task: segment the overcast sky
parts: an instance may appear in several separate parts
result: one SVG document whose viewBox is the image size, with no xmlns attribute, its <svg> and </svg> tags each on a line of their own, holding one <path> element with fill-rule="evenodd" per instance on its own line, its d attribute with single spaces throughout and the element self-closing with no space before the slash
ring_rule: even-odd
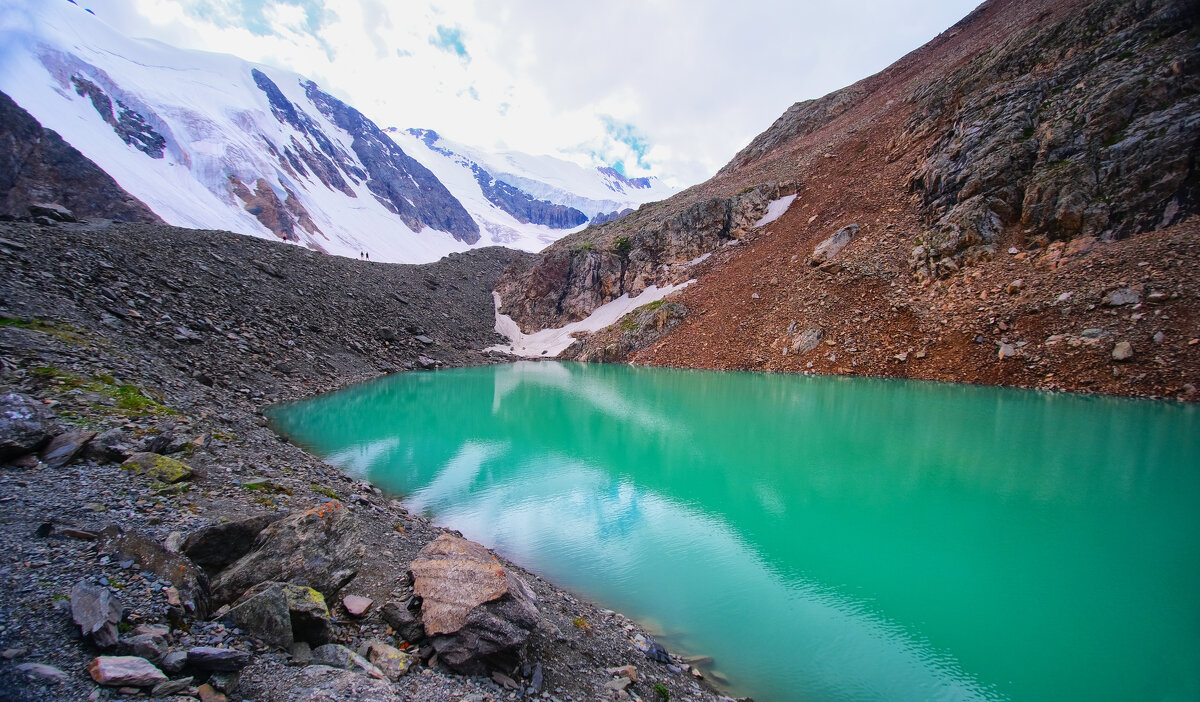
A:
<svg viewBox="0 0 1200 702">
<path fill-rule="evenodd" d="M 177 46 L 225 52 L 306 75 L 383 126 L 431 128 L 454 140 L 489 149 L 513 149 L 617 166 L 631 176 L 655 174 L 680 187 L 709 177 L 794 102 L 817 97 L 874 73 L 951 26 L 977 5 L 979 0 L 763 0 L 734 3 L 726 0 L 484 0 L 435 3 L 422 0 L 76 0 L 128 35 L 154 38 Z"/>
</svg>

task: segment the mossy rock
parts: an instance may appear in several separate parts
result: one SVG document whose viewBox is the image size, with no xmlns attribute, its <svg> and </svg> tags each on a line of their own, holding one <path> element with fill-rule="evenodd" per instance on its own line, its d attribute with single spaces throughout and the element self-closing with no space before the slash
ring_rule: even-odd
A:
<svg viewBox="0 0 1200 702">
<path fill-rule="evenodd" d="M 122 465 L 123 469 L 134 471 L 137 475 L 145 475 L 162 483 L 176 483 L 190 478 L 194 475 L 191 467 L 180 461 L 161 455 L 149 452 L 134 453 Z"/>
</svg>

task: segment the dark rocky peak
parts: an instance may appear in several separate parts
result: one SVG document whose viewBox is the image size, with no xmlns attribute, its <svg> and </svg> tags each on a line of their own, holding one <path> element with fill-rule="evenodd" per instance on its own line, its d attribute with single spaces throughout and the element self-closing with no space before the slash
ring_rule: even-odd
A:
<svg viewBox="0 0 1200 702">
<path fill-rule="evenodd" d="M 96 217 L 128 222 L 156 223 L 161 221 L 148 207 L 125 191 L 105 172 L 62 139 L 56 132 L 43 128 L 32 116 L 4 94 L 0 92 L 0 214 L 12 218 L 26 216 L 30 205 L 41 202 L 59 202 L 78 217 Z"/>
<path fill-rule="evenodd" d="M 569 229 L 583 224 L 588 221 L 587 215 L 578 209 L 544 200 L 538 200 L 516 187 L 495 177 L 474 162 L 468 162 L 485 197 L 492 203 L 521 222 L 544 225 L 554 229 Z"/>
<path fill-rule="evenodd" d="M 592 226 L 596 226 L 613 221 L 633 212 L 635 210 L 631 208 L 626 208 L 619 211 L 614 211 L 606 213 L 600 213 L 593 217 L 589 224 Z"/>
<path fill-rule="evenodd" d="M 323 91 L 311 80 L 302 83 L 309 99 L 319 111 L 353 138 L 352 148 L 366 170 L 368 188 L 384 206 L 401 217 L 408 227 L 418 232 L 425 226 L 449 233 L 460 241 L 470 244 L 476 243 L 480 237 L 478 225 L 462 205 L 430 171 L 408 155 L 374 123 L 357 110 Z"/>
<path fill-rule="evenodd" d="M 298 132 L 303 141 L 292 136 L 290 148 L 285 146 L 281 153 L 264 135 L 268 149 L 277 159 L 284 170 L 303 177 L 308 175 L 301 161 L 328 188 L 340 191 L 350 197 L 358 197 L 345 178 L 357 183 L 367 180 L 367 173 L 355 163 L 354 158 L 333 142 L 324 132 L 317 121 L 286 98 L 277 85 L 265 74 L 257 69 L 251 69 L 251 74 L 257 86 L 266 94 L 273 114 L 280 123 L 290 126 Z"/>
<path fill-rule="evenodd" d="M 97 84 L 75 73 L 70 78 L 77 94 L 89 98 L 93 106 L 105 121 L 110 124 L 125 143 L 154 158 L 159 159 L 163 158 L 167 140 L 148 123 L 146 117 L 120 100 L 114 100 Z"/>
<path fill-rule="evenodd" d="M 267 76 L 257 69 L 251 69 L 251 74 L 257 86 L 266 94 L 274 116 L 282 123 L 288 124 L 297 130 L 302 132 L 306 131 L 305 126 L 301 121 L 294 105 L 283 94 L 276 84 Z"/>
<path fill-rule="evenodd" d="M 597 167 L 597 171 L 613 180 L 627 187 L 635 189 L 647 189 L 651 187 L 650 178 L 646 177 L 628 178 L 615 169 L 610 167 Z M 615 187 L 611 189 L 617 190 Z"/>
</svg>

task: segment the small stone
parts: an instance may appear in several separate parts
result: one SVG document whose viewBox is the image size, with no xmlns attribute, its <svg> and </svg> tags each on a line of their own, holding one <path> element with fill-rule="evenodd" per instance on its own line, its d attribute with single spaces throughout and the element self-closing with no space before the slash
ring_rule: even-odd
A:
<svg viewBox="0 0 1200 702">
<path fill-rule="evenodd" d="M 624 676 L 634 682 L 638 682 L 638 675 L 635 666 L 631 665 L 621 666 L 622 667 L 609 668 L 605 670 L 606 674 L 613 676 Z"/>
<path fill-rule="evenodd" d="M 190 667 L 202 671 L 237 671 L 247 666 L 251 661 L 251 654 L 238 650 L 204 646 L 190 648 L 187 653 L 187 662 Z"/>
<path fill-rule="evenodd" d="M 169 674 L 175 674 L 181 672 L 187 664 L 187 652 L 177 651 L 166 654 L 160 666 L 163 671 Z"/>
<path fill-rule="evenodd" d="M 1112 358 L 1116 361 L 1126 361 L 1133 357 L 1134 353 L 1133 349 L 1130 343 L 1126 341 L 1121 341 L 1116 344 L 1112 352 Z"/>
<path fill-rule="evenodd" d="M 38 663 L 24 663 L 16 666 L 16 669 L 29 675 L 34 677 L 62 682 L 66 682 L 69 678 L 65 672 L 55 667 L 49 665 Z"/>
<path fill-rule="evenodd" d="M 96 683 L 106 686 L 119 687 L 127 686 L 140 687 L 153 686 L 168 679 L 159 669 L 146 659 L 134 656 L 101 656 L 92 660 L 87 667 L 88 673 Z"/>
<path fill-rule="evenodd" d="M 37 450 L 48 440 L 50 428 L 46 415 L 37 402 L 23 395 L 15 393 L 0 395 L 0 461 L 28 454 Z"/>
<path fill-rule="evenodd" d="M 382 671 L 387 678 L 394 681 L 407 674 L 415 663 L 413 656 L 382 642 L 374 641 L 367 645 L 366 659 Z"/>
<path fill-rule="evenodd" d="M 495 670 L 491 675 L 492 680 L 503 687 L 510 690 L 519 690 L 521 686 L 508 676 Z"/>
<path fill-rule="evenodd" d="M 6 660 L 11 660 L 28 655 L 29 649 L 25 647 L 15 647 L 4 650 L 0 655 L 2 657 Z"/>
<path fill-rule="evenodd" d="M 1152 338 L 1154 343 L 1159 344 L 1163 343 L 1165 336 L 1163 332 L 1159 331 L 1154 334 Z"/>
<path fill-rule="evenodd" d="M 369 598 L 356 595 L 348 595 L 343 598 L 342 603 L 349 615 L 356 617 L 361 617 L 368 611 L 373 601 Z"/>
<path fill-rule="evenodd" d="M 174 680 L 170 680 L 157 684 L 151 691 L 152 697 L 163 697 L 183 692 L 190 688 L 193 682 L 194 678 L 190 676 Z"/>
<path fill-rule="evenodd" d="M 1011 295 L 1016 294 L 1025 288 L 1025 281 L 1022 279 L 1016 279 L 1008 284 L 1006 287 L 1006 292 Z"/>
<path fill-rule="evenodd" d="M 1101 300 L 1103 305 L 1109 307 L 1115 307 L 1140 303 L 1140 294 L 1130 288 L 1121 288 L 1110 292 Z"/>
<path fill-rule="evenodd" d="M 605 687 L 610 690 L 617 691 L 623 691 L 634 683 L 631 679 L 623 677 L 619 677 L 608 682 Z"/>
<path fill-rule="evenodd" d="M 414 337 L 415 340 L 424 345 L 430 345 L 434 343 L 433 339 L 427 336 L 423 335 L 418 335 Z"/>
<path fill-rule="evenodd" d="M 223 693 L 218 691 L 212 686 L 206 683 L 199 686 L 198 691 L 198 695 L 201 702 L 227 702 L 227 696 Z"/>
<path fill-rule="evenodd" d="M 126 643 L 132 655 L 144 658 L 154 663 L 161 662 L 167 653 L 167 643 L 163 636 L 155 634 L 142 634 L 131 637 Z"/>
<path fill-rule="evenodd" d="M 1002 360 L 1014 356 L 1016 353 L 1016 348 L 1011 344 L 1007 343 L 1003 343 L 999 345 L 998 357 Z"/>
</svg>

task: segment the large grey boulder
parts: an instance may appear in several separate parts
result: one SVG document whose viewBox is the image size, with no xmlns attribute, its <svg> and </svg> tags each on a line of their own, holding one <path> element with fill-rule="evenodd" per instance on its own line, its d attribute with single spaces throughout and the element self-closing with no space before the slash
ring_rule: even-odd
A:
<svg viewBox="0 0 1200 702">
<path fill-rule="evenodd" d="M 422 616 L 424 627 L 441 662 L 456 671 L 466 674 L 485 674 L 489 666 L 510 665 L 518 660 L 530 633 L 537 627 L 538 613 L 533 592 L 525 582 L 509 571 L 482 545 L 444 533 L 423 548 L 411 565 L 414 593 L 422 599 Z"/>
<path fill-rule="evenodd" d="M 808 260 L 810 265 L 817 266 L 831 260 L 845 248 L 857 234 L 860 227 L 856 224 L 852 224 L 840 229 L 834 234 L 817 245 Z"/>
<path fill-rule="evenodd" d="M 119 638 L 118 627 L 122 614 L 122 607 L 119 601 L 107 588 L 91 585 L 81 580 L 72 589 L 70 595 L 70 605 L 73 621 L 79 626 L 84 637 L 90 637 L 97 647 L 104 649 L 115 645 Z"/>
<path fill-rule="evenodd" d="M 326 643 L 330 637 L 330 622 L 327 606 L 321 593 L 311 588 L 285 583 L 271 582 L 261 584 L 246 592 L 225 615 L 224 619 L 267 644 L 286 650 L 290 649 L 295 642 L 300 641 L 315 645 Z"/>
<path fill-rule="evenodd" d="M 39 403 L 23 395 L 16 393 L 0 394 L 0 462 L 36 451 L 49 439 L 51 429 L 48 420 Z"/>
<path fill-rule="evenodd" d="M 333 501 L 293 515 L 269 525 L 258 534 L 250 552 L 231 565 L 217 577 L 213 587 L 214 600 L 219 603 L 231 603 L 252 587 L 263 582 L 286 582 L 313 588 L 328 598 L 335 594 L 358 573 L 365 551 L 362 534 L 356 520 L 340 502 Z"/>
</svg>

